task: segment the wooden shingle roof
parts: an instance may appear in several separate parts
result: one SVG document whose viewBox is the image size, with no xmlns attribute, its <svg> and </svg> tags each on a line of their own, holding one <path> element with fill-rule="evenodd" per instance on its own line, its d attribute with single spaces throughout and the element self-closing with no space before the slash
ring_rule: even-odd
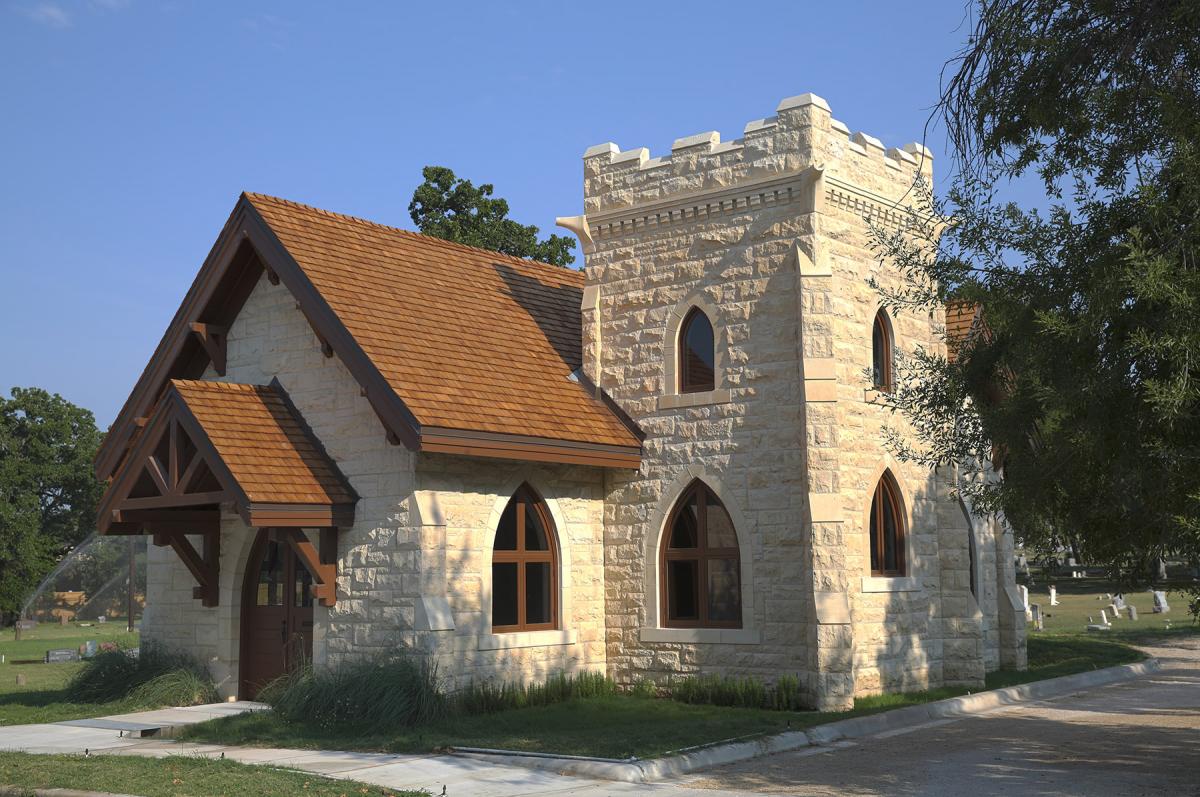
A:
<svg viewBox="0 0 1200 797">
<path fill-rule="evenodd" d="M 956 361 L 958 352 L 979 329 L 981 306 L 976 302 L 961 300 L 949 302 L 945 307 L 945 318 L 947 349 L 947 359 L 952 363 Z"/>
<path fill-rule="evenodd" d="M 136 434 L 172 379 L 197 379 L 210 367 L 223 374 L 225 334 L 263 273 L 286 286 L 321 341 L 325 354 L 341 358 L 380 420 L 389 440 L 417 451 L 628 468 L 640 466 L 642 434 L 634 422 L 581 374 L 581 302 L 585 276 L 580 272 L 482 250 L 260 194 L 243 194 L 96 457 L 97 476 L 111 479 L 130 450 Z"/>
<path fill-rule="evenodd" d="M 358 499 L 351 488 L 278 389 L 273 387 L 214 381 L 172 380 L 171 384 L 246 497 L 253 503 L 324 505 L 352 504 Z"/>
<path fill-rule="evenodd" d="M 581 364 L 580 306 L 584 275 L 580 272 L 469 247 L 259 194 L 245 195 L 422 427 L 437 427 L 621 446 L 639 446 L 637 438 L 610 410 L 569 377 Z"/>
</svg>

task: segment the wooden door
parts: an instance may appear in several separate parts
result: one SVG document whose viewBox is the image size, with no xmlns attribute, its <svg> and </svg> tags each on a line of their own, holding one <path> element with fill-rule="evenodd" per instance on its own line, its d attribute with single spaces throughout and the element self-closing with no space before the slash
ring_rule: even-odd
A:
<svg viewBox="0 0 1200 797">
<path fill-rule="evenodd" d="M 265 684 L 310 659 L 312 653 L 313 604 L 310 587 L 311 576 L 287 543 L 270 540 L 266 529 L 260 531 L 247 567 L 242 607 L 240 681 L 239 697 L 251 700 Z"/>
</svg>

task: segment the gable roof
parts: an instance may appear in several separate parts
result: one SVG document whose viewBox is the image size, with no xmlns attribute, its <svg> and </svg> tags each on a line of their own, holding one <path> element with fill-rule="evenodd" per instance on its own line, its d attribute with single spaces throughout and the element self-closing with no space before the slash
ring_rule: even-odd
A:
<svg viewBox="0 0 1200 797">
<path fill-rule="evenodd" d="M 255 503 L 335 505 L 356 503 L 357 498 L 352 488 L 291 406 L 281 388 L 216 381 L 172 380 L 171 386 L 178 394 L 249 501 Z"/>
<path fill-rule="evenodd" d="M 579 272 L 469 247 L 259 194 L 243 194 L 168 330 L 97 455 L 97 475 L 106 479 L 119 466 L 139 417 L 146 417 L 169 379 L 198 377 L 211 360 L 211 352 L 194 338 L 195 326 L 228 327 L 263 272 L 287 285 L 330 355 L 338 355 L 357 380 L 392 440 L 416 450 L 636 468 L 640 460 L 640 430 L 586 380 L 571 376 L 581 366 L 581 299 L 584 276 Z"/>
<path fill-rule="evenodd" d="M 274 525 L 351 525 L 358 496 L 306 426 L 279 385 L 261 386 L 214 381 L 171 380 L 144 429 L 136 436 L 131 451 L 100 502 L 100 532 L 107 532 L 115 522 L 124 532 L 145 522 L 147 511 L 159 522 L 170 519 L 170 512 L 231 502 L 251 526 Z"/>
</svg>

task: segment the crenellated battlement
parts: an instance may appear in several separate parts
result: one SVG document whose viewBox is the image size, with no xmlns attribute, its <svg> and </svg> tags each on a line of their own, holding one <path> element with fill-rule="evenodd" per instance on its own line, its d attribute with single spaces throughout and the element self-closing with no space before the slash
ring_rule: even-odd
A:
<svg viewBox="0 0 1200 797">
<path fill-rule="evenodd" d="M 808 92 L 779 102 L 774 115 L 746 123 L 741 138 L 723 142 L 716 130 L 675 139 L 669 154 L 653 157 L 645 146 L 624 150 L 610 142 L 591 147 L 584 153 L 585 213 L 593 235 L 639 223 L 654 224 L 766 203 L 789 201 L 796 193 L 780 192 L 789 177 L 799 178 L 814 167 L 833 185 L 885 202 L 905 195 L 919 173 L 932 174 L 932 153 L 916 141 L 895 148 L 864 132 L 854 132 L 834 117 L 826 100 Z"/>
</svg>

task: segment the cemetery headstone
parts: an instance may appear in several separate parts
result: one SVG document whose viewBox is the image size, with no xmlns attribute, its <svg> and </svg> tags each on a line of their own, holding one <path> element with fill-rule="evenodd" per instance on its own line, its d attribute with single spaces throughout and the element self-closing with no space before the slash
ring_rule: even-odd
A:
<svg viewBox="0 0 1200 797">
<path fill-rule="evenodd" d="M 1032 615 L 1028 596 L 1029 594 L 1028 587 L 1024 585 L 1020 585 L 1019 588 L 1022 599 L 1023 608 L 1027 619 L 1032 619 Z"/>
<path fill-rule="evenodd" d="M 57 663 L 77 661 L 80 658 L 78 652 L 72 649 L 55 649 L 46 651 L 45 660 L 46 663 Z"/>
<path fill-rule="evenodd" d="M 1037 631 L 1044 630 L 1044 622 L 1043 615 L 1041 611 L 1040 604 L 1034 603 L 1030 606 L 1033 622 Z"/>
<path fill-rule="evenodd" d="M 1113 601 L 1113 605 L 1118 609 L 1124 609 L 1126 604 L 1122 593 L 1119 593 L 1114 596 Z"/>
<path fill-rule="evenodd" d="M 1167 600 L 1165 591 L 1155 590 L 1153 593 L 1153 613 L 1166 613 L 1170 611 L 1170 607 Z"/>
<path fill-rule="evenodd" d="M 97 619 L 97 623 L 101 624 L 105 624 L 107 620 L 106 615 L 100 615 Z"/>
<path fill-rule="evenodd" d="M 95 656 L 98 650 L 98 646 L 96 640 L 87 640 L 82 647 L 82 658 L 91 658 Z"/>
<path fill-rule="evenodd" d="M 1101 610 L 1101 624 L 1105 626 L 1110 626 L 1111 624 L 1108 618 L 1106 610 Z"/>
<path fill-rule="evenodd" d="M 1060 605 L 1057 596 L 1057 591 L 1055 585 L 1050 585 L 1049 589 L 1050 601 L 1050 606 L 1056 606 Z"/>
<path fill-rule="evenodd" d="M 1127 610 L 1128 618 L 1133 621 L 1135 621 L 1138 619 L 1136 607 L 1132 605 L 1128 605 Z"/>
<path fill-rule="evenodd" d="M 68 619 L 66 614 L 60 614 L 59 619 L 60 625 L 64 627 L 68 625 Z"/>
<path fill-rule="evenodd" d="M 23 674 L 17 674 L 16 679 L 16 686 L 25 686 L 27 683 L 27 675 Z"/>
</svg>

